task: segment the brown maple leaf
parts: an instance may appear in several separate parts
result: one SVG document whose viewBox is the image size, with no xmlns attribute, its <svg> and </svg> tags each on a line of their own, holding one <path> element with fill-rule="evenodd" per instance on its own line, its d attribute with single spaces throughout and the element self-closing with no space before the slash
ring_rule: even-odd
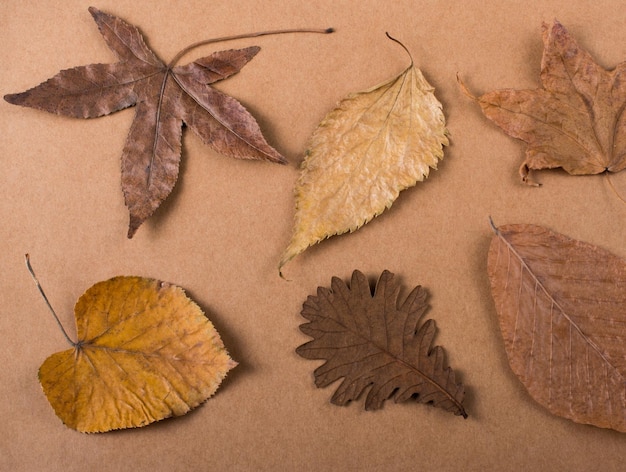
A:
<svg viewBox="0 0 626 472">
<path fill-rule="evenodd" d="M 520 169 L 520 174 L 524 182 L 535 184 L 529 177 L 529 171 L 562 167 L 569 174 L 580 175 L 622 171 L 626 166 L 626 62 L 622 62 L 611 72 L 596 64 L 591 55 L 582 49 L 557 20 L 550 26 L 544 23 L 543 28 L 544 51 L 541 66 L 541 79 L 542 87 L 534 90 L 499 90 L 474 98 L 461 83 L 465 91 L 477 101 L 485 115 L 508 134 L 527 143 L 526 158 Z"/>
<path fill-rule="evenodd" d="M 536 225 L 506 225 L 496 229 L 489 249 L 488 270 L 494 300 L 509 362 L 512 369 L 535 400 L 554 414 L 578 422 L 626 432 L 626 275 L 626 260 L 596 246 L 576 240 Z"/>
<path fill-rule="evenodd" d="M 286 163 L 285 159 L 266 142 L 254 117 L 235 99 L 211 87 L 211 84 L 235 74 L 259 52 L 259 47 L 220 51 L 183 66 L 174 66 L 177 60 L 192 47 L 186 48 L 169 64 L 162 62 L 146 45 L 138 28 L 92 7 L 89 10 L 109 48 L 115 52 L 120 61 L 113 64 L 93 64 L 62 71 L 47 81 L 23 93 L 5 95 L 5 100 L 13 104 L 30 107 L 65 116 L 81 118 L 99 117 L 135 105 L 136 113 L 122 155 L 122 188 L 130 215 L 128 238 L 132 237 L 140 225 L 151 216 L 173 189 L 178 176 L 183 123 L 189 127 L 207 144 L 226 156 Z"/>
<path fill-rule="evenodd" d="M 378 281 L 373 296 L 366 276 L 356 269 L 352 275 L 350 287 L 337 277 L 332 278 L 331 288 L 319 287 L 316 296 L 309 296 L 303 305 L 301 315 L 310 321 L 300 326 L 301 331 L 315 339 L 298 347 L 296 352 L 306 359 L 326 359 L 325 363 L 315 370 L 315 382 L 318 387 L 324 387 L 344 377 L 331 400 L 333 404 L 342 405 L 356 399 L 370 386 L 365 405 L 366 410 L 380 409 L 385 400 L 392 397 L 398 402 L 414 399 L 421 403 L 429 403 L 458 415 L 468 417 L 463 406 L 464 386 L 455 380 L 455 372 L 445 364 L 443 347 L 431 345 L 436 332 L 435 321 L 428 320 L 419 326 L 419 321 L 428 309 L 426 301 L 427 291 L 420 286 L 415 287 L 403 302 L 399 303 L 400 284 L 391 272 L 385 270 Z"/>
</svg>

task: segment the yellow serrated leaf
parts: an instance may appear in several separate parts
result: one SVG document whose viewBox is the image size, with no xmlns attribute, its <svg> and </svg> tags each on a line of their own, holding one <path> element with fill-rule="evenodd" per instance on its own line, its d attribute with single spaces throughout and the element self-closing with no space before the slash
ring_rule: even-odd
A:
<svg viewBox="0 0 626 472">
<path fill-rule="evenodd" d="M 39 377 L 43 390 L 56 413 L 67 426 L 82 432 L 102 432 L 116 429 L 138 427 L 171 416 L 183 415 L 212 396 L 229 370 L 238 365 L 228 355 L 218 333 L 200 309 L 179 287 L 152 279 L 136 277 L 117 277 L 95 284 L 80 297 L 75 308 L 78 340 L 71 349 L 53 354 L 44 361 L 39 371 Z"/>
<path fill-rule="evenodd" d="M 436 169 L 438 161 L 443 158 L 443 146 L 448 144 L 447 132 L 441 104 L 434 95 L 434 89 L 412 63 L 399 75 L 391 80 L 368 90 L 350 95 L 323 119 L 312 136 L 296 187 L 296 212 L 293 236 L 279 264 L 279 269 L 311 245 L 331 236 L 354 231 L 391 206 L 401 191 L 428 177 L 430 168 Z"/>
</svg>

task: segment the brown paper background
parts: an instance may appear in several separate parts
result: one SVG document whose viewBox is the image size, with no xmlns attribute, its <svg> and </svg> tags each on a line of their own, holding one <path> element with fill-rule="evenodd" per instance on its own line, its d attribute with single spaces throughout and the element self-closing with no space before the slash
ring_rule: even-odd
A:
<svg viewBox="0 0 626 472">
<path fill-rule="evenodd" d="M 218 49 L 259 45 L 263 50 L 237 75 L 217 86 L 236 97 L 254 113 L 271 143 L 289 159 L 289 166 L 231 160 L 216 154 L 189 131 L 184 134 L 181 176 L 170 198 L 130 241 L 126 239 L 127 214 L 120 188 L 119 158 L 134 111 L 127 110 L 94 120 L 69 119 L 0 102 L 0 470 L 114 470 L 118 471 L 239 470 L 568 470 L 623 470 L 626 459 L 626 435 L 554 417 L 531 399 L 508 366 L 486 275 L 486 253 L 492 233 L 487 222 L 539 224 L 625 256 L 626 206 L 616 198 L 603 176 L 571 177 L 558 170 L 538 173 L 542 188 L 522 186 L 517 173 L 525 147 L 490 124 L 456 84 L 457 72 L 477 94 L 500 88 L 536 88 L 542 50 L 541 23 L 558 18 L 601 65 L 609 68 L 626 59 L 626 11 L 623 1 L 363 1 L 341 0 L 119 1 L 101 0 L 96 6 L 139 26 L 152 49 L 166 61 L 184 46 L 205 38 L 279 28 L 335 26 L 335 35 L 296 34 L 244 40 L 201 48 L 184 57 L 182 64 Z M 28 253 L 55 309 L 72 334 L 74 301 L 93 283 L 119 274 L 155 277 L 183 286 L 214 322 L 234 358 L 240 362 L 214 397 L 190 414 L 139 429 L 89 436 L 67 429 L 54 414 L 38 384 L 37 369 L 47 356 L 67 346 L 24 266 L 23 253 Z M 452 141 L 439 168 L 428 181 L 402 193 L 391 209 L 357 232 L 325 241 L 284 267 L 288 282 L 278 278 L 277 261 L 290 236 L 294 204 L 292 194 L 307 138 L 324 115 L 345 95 L 387 80 L 408 65 L 404 51 L 384 36 L 385 30 L 403 41 L 442 101 Z M 467 420 L 423 405 L 387 403 L 381 411 L 365 412 L 361 401 L 342 408 L 328 403 L 334 387 L 316 389 L 312 372 L 320 362 L 303 360 L 293 350 L 308 339 L 299 331 L 301 302 L 336 275 L 346 279 L 356 267 L 375 280 L 384 268 L 397 273 L 408 288 L 420 283 L 430 291 L 430 313 L 440 327 L 436 342 L 446 348 L 449 362 L 467 387 Z M 115 62 L 82 1 L 3 0 L 0 9 L 0 93 L 25 91 L 65 68 L 96 62 Z M 614 176 L 614 185 L 626 195 L 626 173 Z"/>
</svg>

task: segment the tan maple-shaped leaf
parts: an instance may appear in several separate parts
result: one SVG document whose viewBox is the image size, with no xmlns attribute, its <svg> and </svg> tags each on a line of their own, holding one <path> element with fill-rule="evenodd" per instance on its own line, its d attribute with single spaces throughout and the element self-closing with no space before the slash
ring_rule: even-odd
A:
<svg viewBox="0 0 626 472">
<path fill-rule="evenodd" d="M 334 277 L 330 288 L 319 287 L 315 296 L 309 296 L 303 305 L 301 315 L 310 321 L 300 326 L 301 331 L 315 339 L 298 347 L 296 352 L 306 359 L 326 359 L 325 363 L 315 370 L 315 383 L 320 388 L 344 378 L 331 399 L 333 404 L 344 405 L 359 398 L 362 393 L 369 388 L 365 402 L 366 410 L 380 409 L 386 399 L 393 397 L 397 403 L 415 399 L 421 403 L 429 403 L 458 415 L 468 417 L 463 406 L 464 386 L 455 380 L 455 374 L 451 368 L 446 366 L 444 350 L 439 346 L 431 347 L 437 329 L 434 320 L 428 320 L 420 325 L 420 320 L 428 309 L 426 290 L 417 285 L 403 301 L 399 301 L 400 284 L 391 272 L 384 271 L 377 282 L 373 296 L 365 274 L 354 270 L 349 288 L 341 279 Z"/>
<path fill-rule="evenodd" d="M 541 66 L 541 79 L 542 87 L 534 90 L 517 90 L 507 89 L 491 92 L 475 98 L 486 116 L 509 135 L 527 142 L 526 158 L 520 168 L 520 174 L 523 181 L 532 184 L 536 183 L 528 177 L 531 170 L 561 168 L 573 175 L 593 174 L 622 171 L 626 166 L 626 62 L 622 62 L 611 72 L 598 65 L 588 53 L 582 49 L 557 20 L 551 25 L 543 24 L 544 51 Z"/>
<path fill-rule="evenodd" d="M 626 260 L 596 246 L 575 240 L 536 225 L 507 225 L 497 228 L 489 249 L 488 270 L 493 295 L 508 358 L 512 369 L 534 399 L 554 414 L 578 422 L 626 432 L 626 289 Z"/>
<path fill-rule="evenodd" d="M 117 277 L 95 284 L 80 297 L 75 307 L 75 315 L 78 341 L 74 341 L 62 330 L 73 348 L 50 355 L 39 368 L 39 379 L 44 392 L 55 412 L 66 426 L 82 432 L 90 433 L 142 426 L 172 416 L 184 415 L 213 395 L 226 375 L 237 363 L 230 358 L 218 333 L 199 307 L 179 287 L 153 279 L 137 277 Z"/>
<path fill-rule="evenodd" d="M 122 155 L 122 188 L 130 216 L 128 236 L 132 237 L 142 222 L 151 216 L 173 189 L 178 177 L 183 123 L 194 131 L 204 142 L 226 156 L 286 163 L 285 159 L 266 142 L 254 117 L 235 99 L 213 88 L 211 84 L 235 74 L 259 51 L 258 47 L 221 51 L 183 66 L 174 66 L 179 58 L 191 48 L 213 41 L 204 41 L 183 50 L 168 65 L 161 61 L 146 45 L 138 28 L 92 7 L 89 10 L 109 48 L 116 53 L 120 61 L 113 64 L 93 64 L 62 71 L 47 81 L 23 93 L 5 95 L 5 100 L 13 104 L 30 107 L 65 116 L 80 118 L 99 117 L 135 105 L 136 112 Z"/>
<path fill-rule="evenodd" d="M 362 92 L 349 95 L 321 121 L 311 138 L 296 187 L 296 209 L 293 236 L 279 264 L 279 268 L 308 247 L 330 236 L 354 231 L 391 206 L 402 190 L 414 185 L 428 176 L 430 168 L 436 169 L 438 161 L 443 158 L 443 146 L 449 144 L 441 104 L 434 95 L 434 90 L 411 61 L 409 67 L 393 79 Z"/>
</svg>

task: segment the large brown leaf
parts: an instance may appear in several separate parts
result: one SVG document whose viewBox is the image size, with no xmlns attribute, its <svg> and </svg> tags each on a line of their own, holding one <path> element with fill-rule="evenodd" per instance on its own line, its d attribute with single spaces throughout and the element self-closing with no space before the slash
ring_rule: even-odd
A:
<svg viewBox="0 0 626 472">
<path fill-rule="evenodd" d="M 128 236 L 132 237 L 140 225 L 151 216 L 173 189 L 177 179 L 181 152 L 182 124 L 186 124 L 206 143 L 221 153 L 230 157 L 256 159 L 285 163 L 285 159 L 266 142 L 255 119 L 238 101 L 216 90 L 209 85 L 237 73 L 259 51 L 258 47 L 221 51 L 183 66 L 166 65 L 147 47 L 139 30 L 120 19 L 91 7 L 89 10 L 107 44 L 121 61 L 113 64 L 93 64 L 62 71 L 47 81 L 25 92 L 4 96 L 5 100 L 11 103 L 71 117 L 88 118 L 103 116 L 130 106 L 136 106 L 136 113 L 122 155 L 122 188 L 130 215 Z"/>
<path fill-rule="evenodd" d="M 508 225 L 498 228 L 489 248 L 488 269 L 492 292 L 510 365 L 533 398 L 554 414 L 579 422 L 626 432 L 626 261 L 600 248 L 533 225 Z"/>
<path fill-rule="evenodd" d="M 527 143 L 526 158 L 520 169 L 521 180 L 534 184 L 529 177 L 529 171 L 561 167 L 570 174 L 578 175 L 622 171 L 626 166 L 626 62 L 622 62 L 611 72 L 598 65 L 588 53 L 582 49 L 559 22 L 555 21 L 552 25 L 543 24 L 544 51 L 541 66 L 541 79 L 542 87 L 534 90 L 515 90 L 507 89 L 491 92 L 476 98 L 484 114 L 508 134 Z"/>
<path fill-rule="evenodd" d="M 315 382 L 318 387 L 324 387 L 343 378 L 331 401 L 338 405 L 345 405 L 358 397 L 370 387 L 364 407 L 369 410 L 381 408 L 385 400 L 392 397 L 398 402 L 414 399 L 422 403 L 429 403 L 458 415 L 468 417 L 463 406 L 464 386 L 455 380 L 455 374 L 451 368 L 446 366 L 443 347 L 431 345 L 436 332 L 435 322 L 431 319 L 419 325 L 420 320 L 427 310 L 426 291 L 420 286 L 415 287 L 403 302 L 399 301 L 400 284 L 391 272 L 385 270 L 378 281 L 373 296 L 366 276 L 355 269 L 349 288 L 341 279 L 334 277 L 330 288 L 319 287 L 316 296 L 309 296 L 303 305 L 301 315 L 310 321 L 300 326 L 301 330 L 315 339 L 298 347 L 296 353 L 308 359 L 326 359 L 325 363 L 315 370 Z"/>
</svg>

